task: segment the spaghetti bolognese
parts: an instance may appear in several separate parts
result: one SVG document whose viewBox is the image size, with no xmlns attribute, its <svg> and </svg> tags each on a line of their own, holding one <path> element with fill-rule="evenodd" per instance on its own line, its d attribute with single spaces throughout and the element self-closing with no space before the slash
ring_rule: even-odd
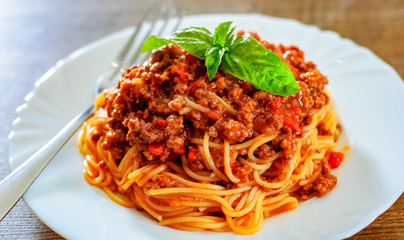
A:
<svg viewBox="0 0 404 240">
<path fill-rule="evenodd" d="M 331 174 L 331 168 L 338 167 L 344 153 L 334 152 L 341 127 L 332 106 L 332 98 L 324 88 L 328 81 L 311 61 L 305 61 L 303 52 L 298 47 L 270 44 L 254 33 L 249 33 L 266 48 L 277 54 L 292 72 L 301 90 L 289 96 L 277 96 L 262 90 L 219 69 L 212 81 L 208 79 L 203 61 L 187 53 L 172 43 L 154 52 L 147 63 L 126 68 L 117 86 L 102 93 L 95 100 L 96 113 L 81 127 L 78 143 L 79 150 L 84 156 L 84 177 L 89 184 L 99 187 L 114 201 L 123 206 L 146 211 L 162 225 L 178 229 L 192 231 L 198 230 L 231 231 L 241 234 L 253 234 L 261 229 L 264 218 L 295 208 L 299 202 L 316 196 L 321 197 L 331 191 L 337 183 L 336 177 Z"/>
</svg>

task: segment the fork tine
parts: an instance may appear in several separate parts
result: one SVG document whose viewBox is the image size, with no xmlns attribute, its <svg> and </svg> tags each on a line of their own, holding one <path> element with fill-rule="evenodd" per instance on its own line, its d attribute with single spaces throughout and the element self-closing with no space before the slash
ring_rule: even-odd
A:
<svg viewBox="0 0 404 240">
<path fill-rule="evenodd" d="M 167 26 L 169 26 L 168 22 L 169 24 L 170 19 L 173 19 L 173 21 L 177 20 L 177 22 L 173 25 L 172 29 L 169 29 L 168 32 L 171 33 L 179 29 L 180 24 L 182 20 L 184 13 L 183 11 L 180 11 L 176 8 L 171 8 L 166 11 L 164 17 L 163 24 L 155 35 L 159 37 L 165 31 L 163 30 L 167 30 Z M 134 63 L 138 62 L 142 63 L 148 58 L 150 54 L 144 54 L 140 56 L 137 52 L 137 55 L 132 57 L 130 63 Z M 178 16 L 176 19 L 174 17 Z"/>
<path fill-rule="evenodd" d="M 164 4 L 160 7 L 160 11 L 154 13 L 151 19 L 147 19 L 150 21 L 151 25 L 147 30 L 146 34 L 141 38 L 140 43 L 143 43 L 146 39 L 151 33 L 155 27 L 159 16 L 163 15 L 168 12 L 167 8 Z M 141 47 L 138 47 L 135 51 L 130 59 L 129 64 L 131 65 L 135 63 L 139 56 Z"/>
<path fill-rule="evenodd" d="M 122 67 L 125 59 L 130 49 L 135 41 L 134 41 L 137 37 L 140 31 L 140 29 L 142 25 L 145 21 L 155 10 L 156 6 L 153 4 L 146 12 L 136 26 L 134 31 L 130 37 L 127 41 L 125 45 L 121 50 L 117 58 L 109 63 L 110 67 L 105 74 L 103 74 L 104 78 L 110 80 L 117 74 Z"/>
<path fill-rule="evenodd" d="M 156 35 L 156 36 L 160 36 L 164 30 L 166 28 L 170 18 L 176 15 L 177 9 L 175 8 L 169 8 L 171 9 L 167 9 L 166 13 L 162 18 L 164 19 L 163 24 L 160 28 L 157 34 Z"/>
<path fill-rule="evenodd" d="M 134 31 L 128 40 L 116 59 L 110 62 L 109 67 L 99 78 L 96 85 L 95 90 L 95 96 L 104 89 L 112 87 L 114 83 L 115 78 L 128 58 L 130 59 L 129 65 L 137 63 L 141 58 L 145 58 L 150 55 L 145 53 L 142 57 L 140 54 L 141 45 L 152 32 L 155 28 L 160 15 L 164 17 L 162 26 L 163 25 L 160 29 L 158 34 L 161 34 L 167 27 L 170 19 L 177 20 L 176 24 L 172 30 L 173 31 L 177 30 L 182 20 L 183 15 L 182 11 L 177 18 L 174 17 L 178 14 L 176 9 L 172 7 L 171 8 L 164 5 L 159 5 L 153 4 L 151 8 L 150 7 L 137 25 Z M 146 30 L 147 32 L 144 36 L 141 29 L 145 27 L 147 21 L 152 25 Z M 129 54 L 132 47 L 134 52 L 130 57 Z"/>
<path fill-rule="evenodd" d="M 97 96 L 103 89 L 110 88 L 114 82 L 115 78 L 120 71 L 124 63 L 124 61 L 128 55 L 132 46 L 136 43 L 136 39 L 139 38 L 139 35 L 144 22 L 146 22 L 150 15 L 156 12 L 156 4 L 152 4 L 150 8 L 148 8 L 143 16 L 136 26 L 132 34 L 126 42 L 124 46 L 119 53 L 115 60 L 111 61 L 106 69 L 98 78 L 94 88 L 94 96 Z"/>
<path fill-rule="evenodd" d="M 179 13 L 177 22 L 172 31 L 177 31 L 179 29 L 180 25 L 181 25 L 182 19 L 185 13 L 185 11 L 180 11 L 180 13 Z"/>
<path fill-rule="evenodd" d="M 138 34 L 139 34 L 140 30 L 141 27 L 144 22 L 154 11 L 156 7 L 157 6 L 153 4 L 146 12 L 136 26 L 134 31 L 131 36 L 126 43 L 124 47 L 123 47 L 116 60 L 111 62 L 112 63 L 116 63 L 113 65 L 117 65 L 120 69 L 122 67 L 124 59 L 125 59 L 128 53 L 134 42 L 134 39 L 136 39 Z"/>
</svg>

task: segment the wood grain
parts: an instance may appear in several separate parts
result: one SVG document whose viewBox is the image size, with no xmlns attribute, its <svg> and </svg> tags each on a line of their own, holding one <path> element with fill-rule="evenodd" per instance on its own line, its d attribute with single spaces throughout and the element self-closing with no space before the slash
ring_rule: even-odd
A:
<svg viewBox="0 0 404 240">
<path fill-rule="evenodd" d="M 0 0 L 0 169 L 0 179 L 4 178 L 9 172 L 7 161 L 8 152 L 7 147 L 8 137 L 17 106 L 23 103 L 25 95 L 33 89 L 36 80 L 59 60 L 78 48 L 101 37 L 134 24 L 141 17 L 139 13 L 148 7 L 148 1 L 133 0 L 111 1 L 105 0 L 95 1 L 87 0 L 83 1 L 45 0 L 30 1 L 26 0 Z M 315 25 L 325 30 L 332 30 L 370 49 L 395 68 L 400 75 L 404 77 L 404 2 L 400 0 L 344 0 L 338 1 L 304 0 L 299 1 L 291 0 L 275 1 L 254 0 L 250 1 L 210 0 L 205 1 L 171 0 L 173 4 L 187 10 L 189 14 L 231 12 L 231 13 L 254 12 L 275 16 L 296 19 L 304 23 Z M 20 201 L 4 220 L 0 224 L 0 239 L 61 239 L 61 237 L 46 226 L 31 212 L 24 202 Z M 359 240 L 370 239 L 404 239 L 404 196 L 402 195 L 390 208 L 367 227 L 349 239 Z"/>
</svg>

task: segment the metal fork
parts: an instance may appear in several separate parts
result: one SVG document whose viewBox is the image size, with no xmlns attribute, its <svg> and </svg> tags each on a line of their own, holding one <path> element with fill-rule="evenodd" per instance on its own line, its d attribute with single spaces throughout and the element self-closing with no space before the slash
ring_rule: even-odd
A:
<svg viewBox="0 0 404 240">
<path fill-rule="evenodd" d="M 16 169 L 0 182 L 0 221 L 4 218 L 50 161 L 79 128 L 85 120 L 87 120 L 94 112 L 94 106 L 92 105 L 74 118 L 48 142 Z M 116 77 L 124 64 L 126 59 L 130 59 L 128 64 L 141 63 L 139 61 L 146 58 L 140 55 L 140 51 L 141 45 L 150 34 L 160 35 L 164 32 L 177 30 L 181 22 L 183 14 L 176 9 L 165 5 L 159 6 L 154 4 L 147 11 L 122 49 L 115 60 L 110 62 L 109 66 L 106 70 L 97 80 L 94 90 L 94 94 L 97 95 L 105 89 L 115 86 L 116 82 Z M 169 26 L 168 21 L 175 23 Z"/>
</svg>

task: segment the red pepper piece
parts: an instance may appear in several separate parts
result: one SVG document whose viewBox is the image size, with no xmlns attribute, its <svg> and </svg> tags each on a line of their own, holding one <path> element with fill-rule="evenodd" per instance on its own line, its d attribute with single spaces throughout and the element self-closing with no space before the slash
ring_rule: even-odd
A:
<svg viewBox="0 0 404 240">
<path fill-rule="evenodd" d="M 149 151 L 154 155 L 159 156 L 163 154 L 165 149 L 165 144 L 163 143 L 152 143 L 148 145 Z"/>
<path fill-rule="evenodd" d="M 193 92 L 195 92 L 198 87 L 198 83 L 201 81 L 204 81 L 204 77 L 202 76 L 203 77 L 199 77 L 199 79 L 195 81 L 189 86 L 187 90 L 192 93 Z"/>
<path fill-rule="evenodd" d="M 189 79 L 188 72 L 189 74 L 189 70 L 188 66 L 184 65 L 177 64 L 179 65 L 175 65 L 171 70 L 171 74 L 178 74 L 179 80 L 185 83 L 187 83 Z"/>
<path fill-rule="evenodd" d="M 272 110 L 276 110 L 280 108 L 281 106 L 282 108 L 282 101 L 281 97 L 278 96 L 274 101 L 270 103 L 270 106 Z"/>
<path fill-rule="evenodd" d="M 341 152 L 331 152 L 330 157 L 328 161 L 329 161 L 330 167 L 334 169 L 340 167 L 338 166 L 342 163 L 344 156 L 345 155 Z"/>
<path fill-rule="evenodd" d="M 281 97 L 278 96 L 274 101 L 270 103 L 270 107 L 274 112 L 274 113 L 278 115 L 282 115 L 284 113 L 284 109 Z"/>
<path fill-rule="evenodd" d="M 193 159 L 194 161 L 195 155 L 196 157 L 197 151 L 195 150 L 190 150 L 188 153 L 187 158 L 188 156 L 188 159 L 192 161 Z"/>
<path fill-rule="evenodd" d="M 285 125 L 291 128 L 292 130 L 296 130 L 299 126 L 298 122 L 296 118 L 292 117 L 285 116 L 284 119 L 284 125 Z"/>
<path fill-rule="evenodd" d="M 158 118 L 157 121 L 158 125 L 163 128 L 167 127 L 167 121 L 166 120 L 162 118 Z"/>
<path fill-rule="evenodd" d="M 297 107 L 293 107 L 291 110 L 291 115 L 294 116 L 298 116 L 300 114 L 301 110 L 301 109 Z"/>
<path fill-rule="evenodd" d="M 174 153 L 182 155 L 185 154 L 185 150 L 183 149 L 174 149 L 174 151 L 173 149 Z"/>
<path fill-rule="evenodd" d="M 215 111 L 209 111 L 207 114 L 209 117 L 210 118 L 215 121 L 217 121 L 221 116 L 220 114 Z"/>
</svg>

